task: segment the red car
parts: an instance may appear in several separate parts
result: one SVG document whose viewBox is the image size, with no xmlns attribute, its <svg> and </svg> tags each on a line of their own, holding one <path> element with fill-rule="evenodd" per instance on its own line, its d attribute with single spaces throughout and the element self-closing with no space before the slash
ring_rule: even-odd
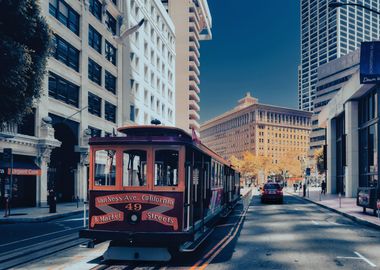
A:
<svg viewBox="0 0 380 270">
<path fill-rule="evenodd" d="M 261 196 L 261 201 L 262 203 L 269 202 L 274 202 L 283 203 L 283 194 L 282 187 L 277 183 L 266 183 L 262 189 Z"/>
</svg>

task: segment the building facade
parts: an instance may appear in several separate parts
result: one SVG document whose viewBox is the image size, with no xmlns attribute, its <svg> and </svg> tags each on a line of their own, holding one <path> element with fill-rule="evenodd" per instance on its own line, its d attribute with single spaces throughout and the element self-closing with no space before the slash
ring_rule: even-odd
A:
<svg viewBox="0 0 380 270">
<path fill-rule="evenodd" d="M 201 128 L 201 139 L 203 143 L 225 158 L 230 159 L 233 155 L 239 158 L 243 157 L 244 152 L 248 151 L 256 155 L 266 156 L 272 158 L 272 163 L 276 164 L 283 155 L 288 152 L 296 152 L 306 157 L 309 147 L 309 138 L 311 123 L 311 113 L 309 112 L 258 103 L 258 99 L 251 97 L 248 92 L 243 99 L 239 100 L 238 105 L 234 109 L 204 123 Z"/>
<path fill-rule="evenodd" d="M 375 188 L 379 197 L 380 193 L 379 178 L 379 160 L 378 156 L 379 150 L 379 105 L 380 89 L 378 85 L 372 84 L 360 84 L 360 73 L 358 69 L 322 111 L 319 115 L 319 122 L 320 126 L 327 129 L 327 192 L 336 194 L 340 193 L 348 197 L 356 197 L 358 188 L 363 187 Z"/>
<path fill-rule="evenodd" d="M 134 124 L 150 124 L 153 119 L 159 119 L 163 125 L 171 126 L 175 126 L 175 103 L 176 89 L 175 80 L 176 76 L 175 61 L 176 57 L 175 48 L 175 28 L 171 19 L 160 0 L 125 0 L 124 19 L 124 23 L 127 29 L 137 25 L 141 19 L 145 19 L 144 23 L 141 28 L 130 36 L 125 43 L 123 57 L 123 66 L 131 68 L 126 69 L 123 75 L 126 76 L 123 82 L 123 87 L 128 92 L 125 101 L 129 104 L 123 108 L 129 123 Z"/>
<path fill-rule="evenodd" d="M 208 40 L 212 38 L 211 34 L 212 20 L 210 11 L 208 5 L 207 0 L 162 0 L 162 1 L 174 23 L 176 30 L 176 106 L 176 126 L 190 132 L 193 128 L 198 134 L 200 128 L 199 121 L 200 117 L 199 114 L 200 108 L 199 104 L 200 100 L 200 90 L 199 86 L 200 82 L 200 59 L 200 41 L 204 40 Z"/>
<path fill-rule="evenodd" d="M 126 122 L 123 106 L 127 96 L 122 86 L 123 68 L 122 47 L 114 41 L 114 36 L 118 35 L 123 13 L 124 1 L 119 0 L 107 1 L 92 0 L 86 1 L 62 0 L 40 1 L 41 10 L 51 30 L 54 46 L 52 56 L 48 59 L 47 72 L 40 99 L 36 103 L 32 113 L 26 116 L 22 124 L 18 125 L 9 124 L 2 127 L 2 134 L 7 136 L 0 136 L 0 151 L 4 152 L 4 148 L 12 148 L 14 156 L 14 166 L 21 174 L 13 176 L 12 195 L 12 206 L 41 206 L 46 204 L 48 190 L 54 191 L 58 202 L 66 202 L 78 199 L 85 200 L 87 196 L 88 140 L 90 136 L 111 136 L 117 127 Z M 6 187 L 11 184 L 0 175 L 1 199 L 6 195 Z M 34 168 L 34 170 L 22 170 L 26 168 Z"/>
<path fill-rule="evenodd" d="M 301 18 L 301 69 L 299 73 L 300 78 L 299 97 L 299 109 L 310 111 L 314 109 L 316 94 L 316 86 L 318 78 L 317 70 L 319 66 L 347 54 L 360 46 L 360 42 L 364 41 L 377 40 L 379 37 L 379 16 L 369 11 L 352 6 L 344 6 L 337 9 L 330 9 L 328 6 L 329 0 L 300 0 Z M 368 7 L 379 11 L 380 5 L 379 0 L 367 0 L 363 2 Z"/>
<path fill-rule="evenodd" d="M 325 129 L 318 126 L 318 115 L 326 105 L 359 68 L 360 60 L 360 49 L 357 50 L 323 65 L 318 68 L 318 81 L 316 85 L 316 97 L 314 101 L 314 107 L 312 119 L 312 131 L 310 137 L 310 146 L 311 152 L 316 149 L 321 148 L 325 143 Z"/>
</svg>

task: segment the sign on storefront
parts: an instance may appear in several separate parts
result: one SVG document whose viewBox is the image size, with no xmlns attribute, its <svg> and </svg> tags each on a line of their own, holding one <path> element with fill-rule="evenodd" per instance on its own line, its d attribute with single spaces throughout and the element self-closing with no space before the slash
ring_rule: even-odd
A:
<svg viewBox="0 0 380 270">
<path fill-rule="evenodd" d="M 370 42 L 361 42 L 360 69 L 360 80 L 361 84 L 372 84 L 380 82 L 380 41 L 374 41 Z"/>
</svg>

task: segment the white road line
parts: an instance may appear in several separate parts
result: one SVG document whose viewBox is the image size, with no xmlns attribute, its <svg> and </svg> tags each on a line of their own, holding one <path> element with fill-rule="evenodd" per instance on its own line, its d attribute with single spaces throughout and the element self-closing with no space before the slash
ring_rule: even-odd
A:
<svg viewBox="0 0 380 270">
<path fill-rule="evenodd" d="M 319 225 L 319 223 L 313 220 L 312 219 L 312 223 L 316 225 Z"/>
<path fill-rule="evenodd" d="M 293 209 L 298 211 L 300 209 L 297 208 L 295 208 Z"/>
<path fill-rule="evenodd" d="M 369 264 L 370 266 L 375 267 L 377 266 L 362 255 L 359 253 L 355 251 L 354 253 L 358 256 L 363 260 Z"/>
<path fill-rule="evenodd" d="M 349 259 L 358 260 L 362 260 L 362 258 L 358 257 L 350 257 L 338 256 L 335 258 L 342 259 Z"/>
<path fill-rule="evenodd" d="M 14 244 L 23 242 L 34 239 L 42 237 L 59 233 L 71 230 L 80 229 L 78 228 L 83 228 L 83 226 L 78 226 L 80 227 L 76 227 L 68 229 L 58 231 L 45 234 L 32 237 L 16 241 L 4 244 L 1 244 L 0 247 L 8 246 Z"/>
</svg>

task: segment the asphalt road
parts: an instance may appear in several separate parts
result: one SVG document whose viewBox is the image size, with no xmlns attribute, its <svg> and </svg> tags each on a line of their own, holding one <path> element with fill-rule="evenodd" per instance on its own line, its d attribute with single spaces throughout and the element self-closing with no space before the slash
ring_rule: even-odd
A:
<svg viewBox="0 0 380 270">
<path fill-rule="evenodd" d="M 26 269 L 135 269 L 259 269 L 380 269 L 380 232 L 376 230 L 357 224 L 348 219 L 295 197 L 286 196 L 283 205 L 260 204 L 259 197 L 255 196 L 246 212 L 240 204 L 229 217 L 222 219 L 209 239 L 194 253 L 177 255 L 170 263 L 156 263 L 102 262 L 101 256 L 107 246 L 104 242 L 94 249 L 74 248 L 29 264 Z"/>
<path fill-rule="evenodd" d="M 23 247 L 36 244 L 47 241 L 56 239 L 58 237 L 71 234 L 79 231 L 83 226 L 83 214 L 79 214 L 75 215 L 45 222 L 28 223 L 8 224 L 0 224 L 0 230 L 1 234 L 0 241 L 0 254 L 6 252 Z"/>
</svg>

